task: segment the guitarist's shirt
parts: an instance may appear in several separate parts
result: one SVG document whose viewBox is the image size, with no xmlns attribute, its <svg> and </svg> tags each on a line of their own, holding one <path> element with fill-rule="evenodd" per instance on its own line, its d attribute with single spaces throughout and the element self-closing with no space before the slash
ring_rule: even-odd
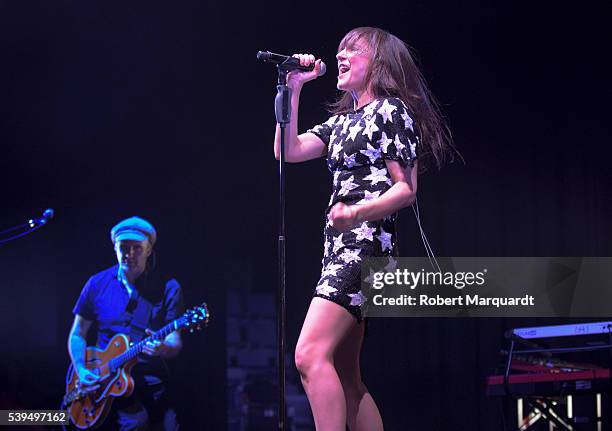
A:
<svg viewBox="0 0 612 431">
<path fill-rule="evenodd" d="M 73 313 L 93 322 L 92 329 L 93 335 L 97 347 L 105 349 L 109 341 L 115 334 L 122 333 L 128 335 L 131 341 L 138 341 L 145 336 L 145 329 L 157 330 L 181 316 L 184 311 L 183 297 L 181 287 L 175 279 L 165 279 L 153 273 L 147 272 L 137 279 L 131 296 L 118 278 L 118 264 L 114 266 L 92 276 L 86 283 L 74 308 Z M 142 364 L 134 369 L 143 377 L 147 384 L 161 383 L 165 376 L 165 369 L 159 357 L 140 355 L 139 360 Z"/>
</svg>

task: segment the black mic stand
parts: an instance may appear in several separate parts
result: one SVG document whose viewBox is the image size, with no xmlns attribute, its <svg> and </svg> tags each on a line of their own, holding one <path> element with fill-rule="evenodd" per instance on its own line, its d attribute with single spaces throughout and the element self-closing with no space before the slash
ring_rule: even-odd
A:
<svg viewBox="0 0 612 431">
<path fill-rule="evenodd" d="M 284 431 L 286 423 L 285 372 L 286 305 L 286 281 L 285 228 L 285 131 L 291 117 L 291 90 L 286 84 L 289 70 L 280 63 L 277 67 L 278 73 L 277 94 L 275 100 L 275 110 L 276 120 L 280 128 L 279 184 L 279 209 L 278 266 L 279 272 L 278 301 L 279 306 L 277 320 L 278 369 L 278 401 L 279 405 L 278 416 L 278 430 Z"/>
</svg>

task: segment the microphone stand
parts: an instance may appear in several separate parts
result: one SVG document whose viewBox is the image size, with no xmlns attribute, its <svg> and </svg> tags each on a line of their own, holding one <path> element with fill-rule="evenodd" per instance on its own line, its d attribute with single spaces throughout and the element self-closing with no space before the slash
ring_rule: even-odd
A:
<svg viewBox="0 0 612 431">
<path fill-rule="evenodd" d="M 285 131 L 291 117 L 291 89 L 286 85 L 289 69 L 280 64 L 276 66 L 278 71 L 277 94 L 275 100 L 275 110 L 276 120 L 280 128 L 279 186 L 279 224 L 278 247 L 278 266 L 279 272 L 278 297 L 277 334 L 278 356 L 278 402 L 279 406 L 278 417 L 278 430 L 285 431 L 286 419 L 285 378 L 286 374 L 285 359 L 286 317 L 286 276 L 285 231 Z"/>
</svg>

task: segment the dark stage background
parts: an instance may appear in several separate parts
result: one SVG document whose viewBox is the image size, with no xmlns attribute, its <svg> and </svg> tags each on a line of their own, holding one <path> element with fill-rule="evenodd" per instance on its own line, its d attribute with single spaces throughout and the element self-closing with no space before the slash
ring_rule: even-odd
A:
<svg viewBox="0 0 612 431">
<path fill-rule="evenodd" d="M 327 61 L 329 73 L 303 89 L 300 130 L 327 118 L 322 104 L 335 96 L 334 53 L 343 33 L 358 25 L 382 26 L 414 46 L 433 92 L 438 95 L 466 164 L 456 163 L 439 172 L 431 171 L 419 178 L 419 201 L 423 224 L 435 252 L 441 256 L 555 256 L 612 255 L 609 99 L 609 4 L 590 2 L 570 7 L 551 2 L 348 2 L 302 3 L 166 2 L 137 0 L 128 2 L 0 1 L 0 139 L 1 229 L 21 222 L 52 206 L 57 217 L 36 234 L 0 247 L 2 354 L 0 358 L 0 400 L 3 408 L 56 408 L 63 393 L 64 370 L 67 365 L 66 337 L 72 321 L 71 309 L 88 276 L 114 263 L 108 228 L 122 218 L 137 214 L 149 219 L 159 230 L 158 261 L 181 281 L 188 305 L 207 300 L 214 314 L 210 326 L 203 333 L 184 338 L 186 346 L 176 366 L 185 429 L 226 429 L 225 293 L 229 288 L 222 274 L 239 263 L 250 267 L 256 290 L 273 295 L 276 285 L 277 167 L 272 153 L 275 70 L 254 60 L 256 51 L 313 52 Z M 364 378 L 378 401 L 388 430 L 500 430 L 498 403 L 485 398 L 483 379 L 496 366 L 505 328 L 543 322 L 502 319 L 384 319 L 372 321 L 363 356 Z M 291 356 L 312 288 L 317 280 L 322 250 L 323 213 L 330 189 L 330 178 L 322 160 L 288 166 L 288 340 Z M 403 255 L 425 255 L 411 210 L 404 210 L 400 227 Z"/>
</svg>

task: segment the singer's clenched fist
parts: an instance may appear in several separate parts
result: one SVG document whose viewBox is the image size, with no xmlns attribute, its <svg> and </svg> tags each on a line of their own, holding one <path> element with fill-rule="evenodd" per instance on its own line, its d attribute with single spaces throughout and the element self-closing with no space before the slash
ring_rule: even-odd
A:
<svg viewBox="0 0 612 431">
<path fill-rule="evenodd" d="M 300 65 L 305 66 L 309 66 L 314 63 L 314 69 L 311 71 L 302 71 L 296 70 L 289 73 L 287 77 L 287 85 L 294 89 L 301 87 L 306 82 L 316 79 L 320 75 L 321 67 L 321 60 L 316 58 L 310 54 L 294 54 L 293 57 L 300 59 Z"/>
<path fill-rule="evenodd" d="M 341 232 L 348 230 L 354 227 L 357 223 L 357 214 L 356 210 L 354 206 L 348 206 L 341 202 L 337 202 L 331 209 L 329 214 L 329 218 L 332 226 L 336 229 Z"/>
</svg>

